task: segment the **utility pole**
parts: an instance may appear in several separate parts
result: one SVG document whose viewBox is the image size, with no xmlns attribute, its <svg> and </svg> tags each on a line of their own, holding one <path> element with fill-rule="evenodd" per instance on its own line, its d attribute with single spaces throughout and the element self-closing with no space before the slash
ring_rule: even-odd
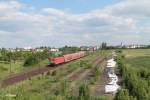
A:
<svg viewBox="0 0 150 100">
<path fill-rule="evenodd" d="M 11 75 L 11 55 L 10 53 L 9 60 L 10 65 L 10 69 L 9 72 L 10 70 L 9 74 Z"/>
</svg>

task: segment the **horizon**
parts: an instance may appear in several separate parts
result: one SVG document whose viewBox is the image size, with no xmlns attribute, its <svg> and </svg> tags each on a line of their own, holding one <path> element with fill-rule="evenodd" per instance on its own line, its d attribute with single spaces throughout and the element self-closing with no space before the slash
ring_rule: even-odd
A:
<svg viewBox="0 0 150 100">
<path fill-rule="evenodd" d="M 0 48 L 3 47 L 7 48 L 24 47 L 30 46 L 33 47 L 45 46 L 56 47 L 61 47 L 67 45 L 73 46 L 90 45 L 98 45 L 102 43 L 102 42 L 106 42 L 110 45 L 119 45 L 122 41 L 122 43 L 127 45 L 132 44 L 141 44 L 150 45 L 150 23 L 149 19 L 150 10 L 149 12 L 150 6 L 149 7 L 150 1 L 148 0 L 99 0 L 50 0 L 52 1 L 46 0 L 5 0 L 1 0 L 0 3 Z"/>
</svg>

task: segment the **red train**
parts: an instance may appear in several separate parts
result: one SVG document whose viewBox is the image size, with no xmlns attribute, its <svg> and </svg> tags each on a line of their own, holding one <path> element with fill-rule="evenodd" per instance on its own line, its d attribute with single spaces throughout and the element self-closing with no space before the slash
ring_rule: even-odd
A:
<svg viewBox="0 0 150 100">
<path fill-rule="evenodd" d="M 79 52 L 65 55 L 62 57 L 57 57 L 52 59 L 51 64 L 52 65 L 57 65 L 65 62 L 69 62 L 73 60 L 78 59 L 85 56 L 87 54 L 83 51 L 81 51 Z"/>
</svg>

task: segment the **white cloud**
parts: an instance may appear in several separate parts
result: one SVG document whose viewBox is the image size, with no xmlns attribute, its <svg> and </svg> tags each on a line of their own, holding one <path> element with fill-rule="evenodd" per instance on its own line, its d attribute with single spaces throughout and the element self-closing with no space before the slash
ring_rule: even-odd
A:
<svg viewBox="0 0 150 100">
<path fill-rule="evenodd" d="M 21 7 L 22 5 L 16 1 L 11 1 L 7 2 L 1 2 L 0 5 L 0 10 L 3 10 L 8 9 L 6 10 L 10 9 L 9 10 L 13 9 L 17 9 Z"/>
<path fill-rule="evenodd" d="M 58 9 L 50 8 L 44 8 L 37 12 L 36 9 L 30 11 L 24 12 L 23 9 L 30 9 L 27 5 L 16 1 L 0 2 L 0 46 L 13 46 L 36 45 L 34 46 L 43 45 L 58 46 L 67 44 L 71 45 L 93 44 L 97 44 L 98 42 L 107 41 L 111 43 L 118 43 L 123 41 L 126 43 L 132 42 L 140 40 L 140 43 L 145 43 L 148 39 L 146 34 L 150 34 L 149 24 L 146 24 L 147 27 L 142 27 L 143 19 L 149 19 L 147 15 L 150 15 L 149 7 L 150 1 L 148 0 L 126 0 L 110 6 L 108 6 L 103 9 L 98 9 L 91 11 L 87 13 L 79 14 L 74 14 L 67 11 Z M 144 24 L 150 22 L 148 21 L 143 23 Z M 13 42 L 8 42 L 13 39 Z"/>
</svg>

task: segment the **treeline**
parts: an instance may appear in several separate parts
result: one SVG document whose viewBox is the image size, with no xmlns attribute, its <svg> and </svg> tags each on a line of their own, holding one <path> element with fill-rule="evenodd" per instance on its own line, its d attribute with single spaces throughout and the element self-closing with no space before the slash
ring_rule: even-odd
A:
<svg viewBox="0 0 150 100">
<path fill-rule="evenodd" d="M 31 65 L 38 64 L 40 61 L 48 59 L 50 63 L 52 57 L 53 57 L 52 53 L 47 50 L 42 51 L 44 52 L 37 52 L 29 54 L 25 59 L 24 64 L 24 66 L 30 66 Z"/>
<path fill-rule="evenodd" d="M 28 66 L 33 65 L 41 61 L 42 60 L 48 59 L 50 60 L 52 58 L 53 54 L 47 50 L 46 49 L 42 52 L 27 52 L 19 51 L 11 52 L 3 48 L 0 50 L 0 61 L 4 63 L 16 63 L 16 61 L 22 61 L 24 62 L 24 66 Z"/>
<path fill-rule="evenodd" d="M 4 48 L 0 49 L 0 61 L 4 63 L 16 63 L 16 61 L 22 61 L 25 63 L 22 65 L 27 66 L 31 66 L 38 63 L 43 60 L 48 59 L 50 62 L 51 58 L 59 56 L 63 56 L 64 54 L 68 54 L 80 51 L 80 48 L 76 47 L 64 46 L 66 47 L 63 47 L 59 49 L 61 51 L 59 52 L 54 52 L 50 51 L 48 47 L 41 47 L 41 49 L 45 50 L 41 52 L 35 51 L 16 51 L 12 52 L 8 50 L 7 50 Z"/>
<path fill-rule="evenodd" d="M 13 60 L 14 64 L 16 61 L 17 60 L 24 60 L 22 59 L 26 58 L 27 54 L 28 55 L 27 53 L 19 52 L 11 52 L 5 49 L 6 48 L 1 48 L 3 49 L 0 49 L 0 61 L 7 62 L 9 62 Z"/>
<path fill-rule="evenodd" d="M 65 46 L 61 48 L 60 49 L 61 53 L 62 51 L 62 55 L 73 53 L 78 52 L 76 51 L 80 51 L 80 48 L 78 47 Z"/>
<path fill-rule="evenodd" d="M 126 66 L 125 63 L 124 59 L 125 59 L 123 55 L 120 52 L 117 58 L 118 67 L 123 78 L 124 78 L 123 85 L 123 89 L 118 92 L 115 98 L 115 100 L 150 100 L 150 70 L 149 70 L 143 66 L 142 68 L 137 68 L 136 66 L 130 67 Z"/>
</svg>

